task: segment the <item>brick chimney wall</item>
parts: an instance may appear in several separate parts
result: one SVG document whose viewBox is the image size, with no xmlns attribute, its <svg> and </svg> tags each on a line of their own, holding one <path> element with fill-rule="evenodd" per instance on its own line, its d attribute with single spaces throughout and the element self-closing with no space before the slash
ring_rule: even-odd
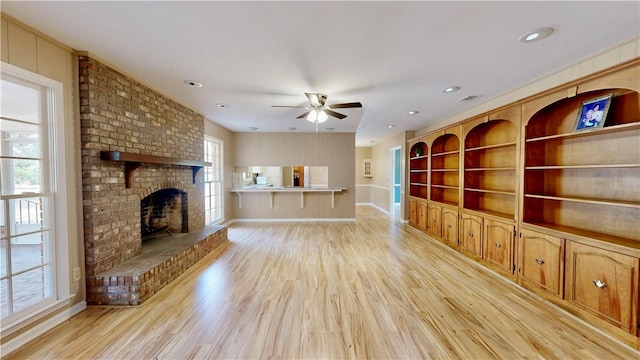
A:
<svg viewBox="0 0 640 360">
<path fill-rule="evenodd" d="M 100 151 L 117 151 L 182 159 L 203 161 L 204 117 L 123 74 L 88 56 L 79 56 L 81 140 L 85 254 L 86 277 L 92 277 L 140 254 L 141 246 L 140 201 L 151 192 L 165 188 L 176 188 L 188 193 L 189 232 L 204 228 L 203 171 L 198 171 L 196 184 L 192 184 L 192 168 L 183 166 L 151 164 L 143 164 L 133 172 L 132 188 L 125 188 L 124 162 L 100 160 Z"/>
</svg>

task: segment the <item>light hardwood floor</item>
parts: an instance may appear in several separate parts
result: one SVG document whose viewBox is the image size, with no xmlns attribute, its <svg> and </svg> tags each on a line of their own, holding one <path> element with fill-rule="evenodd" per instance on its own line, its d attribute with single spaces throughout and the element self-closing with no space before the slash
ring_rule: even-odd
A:
<svg viewBox="0 0 640 360">
<path fill-rule="evenodd" d="M 83 359 L 228 358 L 243 359 L 266 358 L 328 358 L 333 359 L 356 358 L 400 359 L 404 358 L 519 359 L 531 358 L 564 359 L 639 359 L 640 354 L 497 276 L 405 225 L 393 221 L 378 210 L 358 205 L 356 223 L 310 223 L 234 224 L 229 227 L 230 244 L 220 251 L 209 255 L 139 308 L 90 308 L 6 357 L 10 359 Z"/>
</svg>

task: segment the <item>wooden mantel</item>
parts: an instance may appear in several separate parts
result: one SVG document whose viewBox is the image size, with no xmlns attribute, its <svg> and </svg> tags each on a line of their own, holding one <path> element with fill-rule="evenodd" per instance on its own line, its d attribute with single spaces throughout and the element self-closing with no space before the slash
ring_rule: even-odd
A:
<svg viewBox="0 0 640 360">
<path fill-rule="evenodd" d="M 125 162 L 125 182 L 126 188 L 130 188 L 132 183 L 132 172 L 139 167 L 141 163 L 171 165 L 188 166 L 192 168 L 192 180 L 195 185 L 197 172 L 205 166 L 211 166 L 211 162 L 206 162 L 193 160 L 180 159 L 165 157 L 115 151 L 101 151 L 100 156 L 101 160 L 107 160 Z"/>
</svg>

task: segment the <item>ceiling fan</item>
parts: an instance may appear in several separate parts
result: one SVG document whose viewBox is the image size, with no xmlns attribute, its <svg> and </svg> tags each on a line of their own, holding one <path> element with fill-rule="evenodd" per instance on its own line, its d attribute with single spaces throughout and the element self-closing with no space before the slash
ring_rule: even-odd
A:
<svg viewBox="0 0 640 360">
<path fill-rule="evenodd" d="M 331 109 L 350 108 L 361 108 L 362 104 L 358 102 L 343 103 L 330 105 L 325 104 L 327 98 L 327 94 L 317 93 L 305 93 L 309 101 L 309 105 L 305 106 L 284 106 L 272 105 L 272 107 L 304 108 L 309 110 L 296 118 L 305 118 L 309 121 L 316 124 L 316 129 L 318 123 L 324 123 L 328 118 L 328 116 L 332 116 L 342 120 L 348 116 L 334 111 Z"/>
</svg>

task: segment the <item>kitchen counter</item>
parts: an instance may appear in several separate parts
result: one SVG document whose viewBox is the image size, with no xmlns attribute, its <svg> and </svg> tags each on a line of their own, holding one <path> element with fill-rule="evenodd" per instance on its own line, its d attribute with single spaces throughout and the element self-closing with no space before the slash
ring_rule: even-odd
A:
<svg viewBox="0 0 640 360">
<path fill-rule="evenodd" d="M 274 193 L 283 192 L 296 192 L 300 193 L 300 207 L 304 209 L 304 192 L 322 192 L 331 193 L 331 207 L 335 208 L 335 193 L 340 192 L 347 191 L 347 188 L 337 187 L 329 188 L 331 187 L 277 187 L 265 185 L 249 185 L 244 187 L 231 189 L 230 192 L 238 194 L 238 204 L 239 208 L 242 208 L 242 193 L 269 193 L 270 201 L 270 208 L 273 208 Z"/>
</svg>

